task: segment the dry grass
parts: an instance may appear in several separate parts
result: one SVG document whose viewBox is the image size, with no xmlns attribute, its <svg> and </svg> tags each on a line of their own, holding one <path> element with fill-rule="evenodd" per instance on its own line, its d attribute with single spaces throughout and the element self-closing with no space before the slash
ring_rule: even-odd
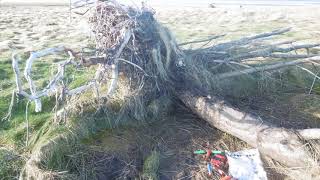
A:
<svg viewBox="0 0 320 180">
<path fill-rule="evenodd" d="M 140 171 L 142 176 L 149 175 L 163 179 L 207 178 L 206 165 L 201 157 L 194 156 L 192 152 L 196 149 L 204 148 L 204 145 L 209 141 L 211 149 L 227 150 L 234 151 L 249 147 L 244 143 L 239 144 L 239 140 L 210 127 L 209 125 L 195 115 L 191 113 L 183 106 L 181 105 L 174 108 L 175 110 L 172 114 L 149 124 L 135 125 L 110 131 L 102 132 L 92 138 L 86 141 L 88 146 L 99 151 L 107 153 L 111 153 L 116 157 L 124 159 L 126 162 L 137 161 L 134 159 L 143 159 L 140 163 L 136 164 L 136 170 Z M 139 156 L 132 157 L 130 154 L 134 152 Z M 154 167 L 159 160 L 159 168 Z M 153 157 L 156 151 L 157 158 Z"/>
</svg>

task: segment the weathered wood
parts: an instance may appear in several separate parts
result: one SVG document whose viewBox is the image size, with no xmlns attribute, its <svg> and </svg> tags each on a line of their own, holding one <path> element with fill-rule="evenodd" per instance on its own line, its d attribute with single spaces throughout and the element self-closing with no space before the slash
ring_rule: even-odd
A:
<svg viewBox="0 0 320 180">
<path fill-rule="evenodd" d="M 301 59 L 290 61 L 286 61 L 275 63 L 277 64 L 266 65 L 258 67 L 251 67 L 246 69 L 235 71 L 219 74 L 215 77 L 220 80 L 224 79 L 238 76 L 243 75 L 251 74 L 253 73 L 267 71 L 279 69 L 292 66 L 315 61 L 320 61 L 320 57 L 318 56 L 311 57 L 307 58 L 305 58 L 302 56 L 299 57 L 303 57 L 303 59 Z M 313 73 L 312 72 L 306 69 L 309 73 Z M 314 72 L 312 75 L 316 76 L 315 75 Z M 290 56 L 289 54 L 288 56 Z M 300 55 L 296 55 L 298 56 Z"/>
<path fill-rule="evenodd" d="M 41 97 L 48 96 L 52 95 L 59 90 L 58 85 L 59 87 L 59 82 L 63 79 L 65 72 L 65 67 L 68 65 L 76 65 L 76 62 L 73 61 L 74 57 L 72 50 L 66 48 L 62 46 L 50 48 L 39 51 L 29 53 L 31 54 L 27 61 L 24 70 L 24 76 L 28 83 L 30 90 L 30 94 L 23 89 L 19 67 L 19 61 L 16 54 L 12 54 L 12 65 L 16 83 L 16 93 L 27 98 L 29 100 L 35 102 L 35 112 L 41 112 L 42 108 Z M 62 52 L 68 52 L 69 55 L 69 59 L 57 63 L 57 72 L 44 89 L 37 91 L 37 88 L 31 77 L 32 69 L 32 65 L 35 60 L 41 57 L 49 55 L 61 53 Z M 74 95 L 79 94 L 94 87 L 97 81 L 93 80 L 84 85 L 70 90 L 65 88 L 65 93 L 70 96 Z"/>
<path fill-rule="evenodd" d="M 188 91 L 181 91 L 177 94 L 184 104 L 196 113 L 203 119 L 210 123 L 213 126 L 246 142 L 251 146 L 258 148 L 261 153 L 270 157 L 288 167 L 300 168 L 313 167 L 319 166 L 319 163 L 315 161 L 306 144 L 305 139 L 312 139 L 319 138 L 320 134 L 317 134 L 320 129 L 300 130 L 295 130 L 275 127 L 271 124 L 265 122 L 259 117 L 241 111 L 229 105 L 224 101 L 215 97 L 208 97 L 197 95 Z"/>
</svg>

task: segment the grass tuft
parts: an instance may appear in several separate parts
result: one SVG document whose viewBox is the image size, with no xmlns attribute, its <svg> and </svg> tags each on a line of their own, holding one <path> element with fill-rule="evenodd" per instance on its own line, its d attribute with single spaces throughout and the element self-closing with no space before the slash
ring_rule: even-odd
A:
<svg viewBox="0 0 320 180">
<path fill-rule="evenodd" d="M 143 167 L 143 175 L 142 175 L 144 179 L 153 180 L 158 180 L 159 178 L 158 174 L 160 163 L 160 153 L 157 151 L 152 151 L 150 155 L 145 159 Z"/>
<path fill-rule="evenodd" d="M 0 179 L 3 180 L 11 180 L 18 179 L 19 174 L 22 167 L 24 163 L 22 158 L 13 151 L 12 150 L 2 149 L 0 147 Z"/>
</svg>

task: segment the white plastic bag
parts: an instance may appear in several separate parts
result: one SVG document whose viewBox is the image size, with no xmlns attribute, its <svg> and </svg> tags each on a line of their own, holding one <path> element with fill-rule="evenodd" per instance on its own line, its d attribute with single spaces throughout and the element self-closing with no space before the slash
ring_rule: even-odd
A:
<svg viewBox="0 0 320 180">
<path fill-rule="evenodd" d="M 267 180 L 267 176 L 262 163 L 258 149 L 249 149 L 251 150 L 247 150 L 236 152 L 226 152 L 226 155 L 228 159 L 229 167 L 229 175 L 230 175 L 238 180 Z"/>
</svg>

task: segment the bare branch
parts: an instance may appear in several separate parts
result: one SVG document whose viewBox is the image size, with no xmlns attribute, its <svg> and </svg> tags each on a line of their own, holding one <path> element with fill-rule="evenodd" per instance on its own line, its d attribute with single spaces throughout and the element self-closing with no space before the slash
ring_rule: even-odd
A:
<svg viewBox="0 0 320 180">
<path fill-rule="evenodd" d="M 5 120 L 9 121 L 12 115 L 12 109 L 14 104 L 15 92 L 14 90 L 13 90 L 10 103 L 7 114 L 6 115 L 6 116 L 1 119 L 1 121 L 5 121 Z"/>
<path fill-rule="evenodd" d="M 259 67 L 255 67 L 237 71 L 230 72 L 219 74 L 215 77 L 218 79 L 223 79 L 238 76 L 246 74 L 249 74 L 262 71 L 266 71 L 278 69 L 282 68 L 299 64 L 306 63 L 310 61 L 320 61 L 320 56 L 316 56 L 310 58 L 302 59 L 291 61 L 287 61 L 274 64 L 270 65 L 267 65 Z"/>
<path fill-rule="evenodd" d="M 203 42 L 211 41 L 218 38 L 223 37 L 226 35 L 224 34 L 222 35 L 217 35 L 204 39 L 192 41 L 181 43 L 177 45 L 180 46 L 184 46 L 190 44 L 202 43 Z"/>
<path fill-rule="evenodd" d="M 304 58 L 311 57 L 311 55 L 300 55 L 282 54 L 272 54 L 275 53 L 285 53 L 296 50 L 300 49 L 309 48 L 320 46 L 320 44 L 309 44 L 305 45 L 300 45 L 292 46 L 285 48 L 278 47 L 273 45 L 273 46 L 261 50 L 245 53 L 238 56 L 232 57 L 226 60 L 240 61 L 242 60 L 249 59 L 259 57 L 265 57 L 284 58 Z"/>
<path fill-rule="evenodd" d="M 132 31 L 130 29 L 126 31 L 123 39 L 123 43 L 122 43 L 114 57 L 114 64 L 111 66 L 112 70 L 112 76 L 110 86 L 107 92 L 107 96 L 108 96 L 112 95 L 116 88 L 118 80 L 119 70 L 118 64 L 119 60 L 118 58 L 119 58 L 125 46 L 126 46 L 130 39 L 132 35 Z"/>
<path fill-rule="evenodd" d="M 55 53 L 63 51 L 66 49 L 63 47 L 57 47 L 55 48 L 49 48 L 41 51 L 35 52 L 31 52 L 29 57 L 26 63 L 24 74 L 25 77 L 28 82 L 29 86 L 32 96 L 36 96 L 36 87 L 31 77 L 31 72 L 33 61 L 40 57 L 52 54 L 57 54 Z M 35 100 L 34 98 L 35 106 L 35 110 L 36 112 L 40 112 L 42 108 L 41 100 L 37 98 Z"/>
<path fill-rule="evenodd" d="M 315 76 L 313 77 L 320 80 L 320 77 L 318 76 L 316 76 L 318 75 L 309 70 L 301 66 L 298 65 L 296 66 L 303 70 L 312 75 L 313 76 Z"/>
<path fill-rule="evenodd" d="M 319 139 L 320 139 L 320 129 L 313 128 L 315 129 L 308 129 L 298 130 L 299 134 L 306 140 Z"/>
<path fill-rule="evenodd" d="M 121 61 L 129 64 L 137 68 L 143 72 L 146 76 L 150 76 L 145 72 L 145 70 L 136 64 L 134 63 L 121 58 L 118 58 L 118 61 Z"/>
<path fill-rule="evenodd" d="M 30 101 L 34 101 L 36 106 L 35 110 L 36 112 L 40 112 L 42 108 L 41 107 L 41 102 L 40 98 L 44 96 L 48 96 L 53 92 L 57 91 L 56 87 L 58 82 L 62 79 L 64 74 L 65 66 L 69 64 L 75 64 L 75 62 L 73 62 L 74 57 L 71 51 L 67 51 L 70 57 L 68 60 L 58 63 L 58 71 L 54 77 L 49 83 L 46 88 L 40 91 L 37 91 L 34 83 L 31 77 L 32 70 L 31 72 L 33 62 L 38 58 L 44 56 L 48 55 L 53 54 L 67 50 L 67 49 L 61 46 L 60 47 L 50 48 L 36 52 L 34 52 L 30 53 L 30 56 L 27 61 L 26 64 L 24 71 L 24 75 L 28 82 L 29 87 L 31 92 L 31 95 L 26 92 L 22 89 L 22 86 L 20 74 L 18 63 L 17 55 L 13 53 L 12 60 L 12 65 L 15 76 L 16 83 L 17 87 L 17 93 L 25 97 Z"/>
<path fill-rule="evenodd" d="M 220 63 L 233 64 L 243 67 L 248 68 L 252 68 L 252 67 L 246 64 L 233 61 L 218 60 L 213 60 L 209 62 Z"/>
<path fill-rule="evenodd" d="M 217 51 L 229 49 L 230 47 L 244 45 L 249 43 L 255 40 L 264 38 L 268 37 L 282 34 L 287 32 L 291 30 L 291 28 L 284 28 L 286 29 L 281 29 L 275 30 L 271 32 L 259 34 L 254 36 L 241 38 L 241 39 L 228 42 L 219 44 L 219 45 L 214 46 L 209 50 Z"/>
<path fill-rule="evenodd" d="M 13 53 L 12 58 L 12 65 L 15 77 L 16 87 L 19 94 L 22 90 L 21 82 L 20 77 L 20 71 L 18 67 L 18 63 L 17 54 L 15 53 Z"/>
<path fill-rule="evenodd" d="M 118 80 L 119 71 L 118 66 L 118 62 L 117 64 L 113 64 L 111 67 L 112 73 L 111 82 L 107 92 L 107 96 L 108 96 L 112 95 L 116 88 Z"/>
<path fill-rule="evenodd" d="M 311 94 L 312 91 L 317 78 L 318 76 L 319 78 L 318 73 L 319 75 L 319 70 L 316 75 L 315 77 L 314 75 L 314 78 L 310 88 L 308 94 Z"/>
<path fill-rule="evenodd" d="M 65 93 L 69 96 L 80 94 L 88 90 L 89 89 L 91 89 L 95 84 L 95 82 L 93 81 L 91 82 L 88 83 L 88 84 L 75 88 L 71 90 L 67 90 Z"/>
</svg>

